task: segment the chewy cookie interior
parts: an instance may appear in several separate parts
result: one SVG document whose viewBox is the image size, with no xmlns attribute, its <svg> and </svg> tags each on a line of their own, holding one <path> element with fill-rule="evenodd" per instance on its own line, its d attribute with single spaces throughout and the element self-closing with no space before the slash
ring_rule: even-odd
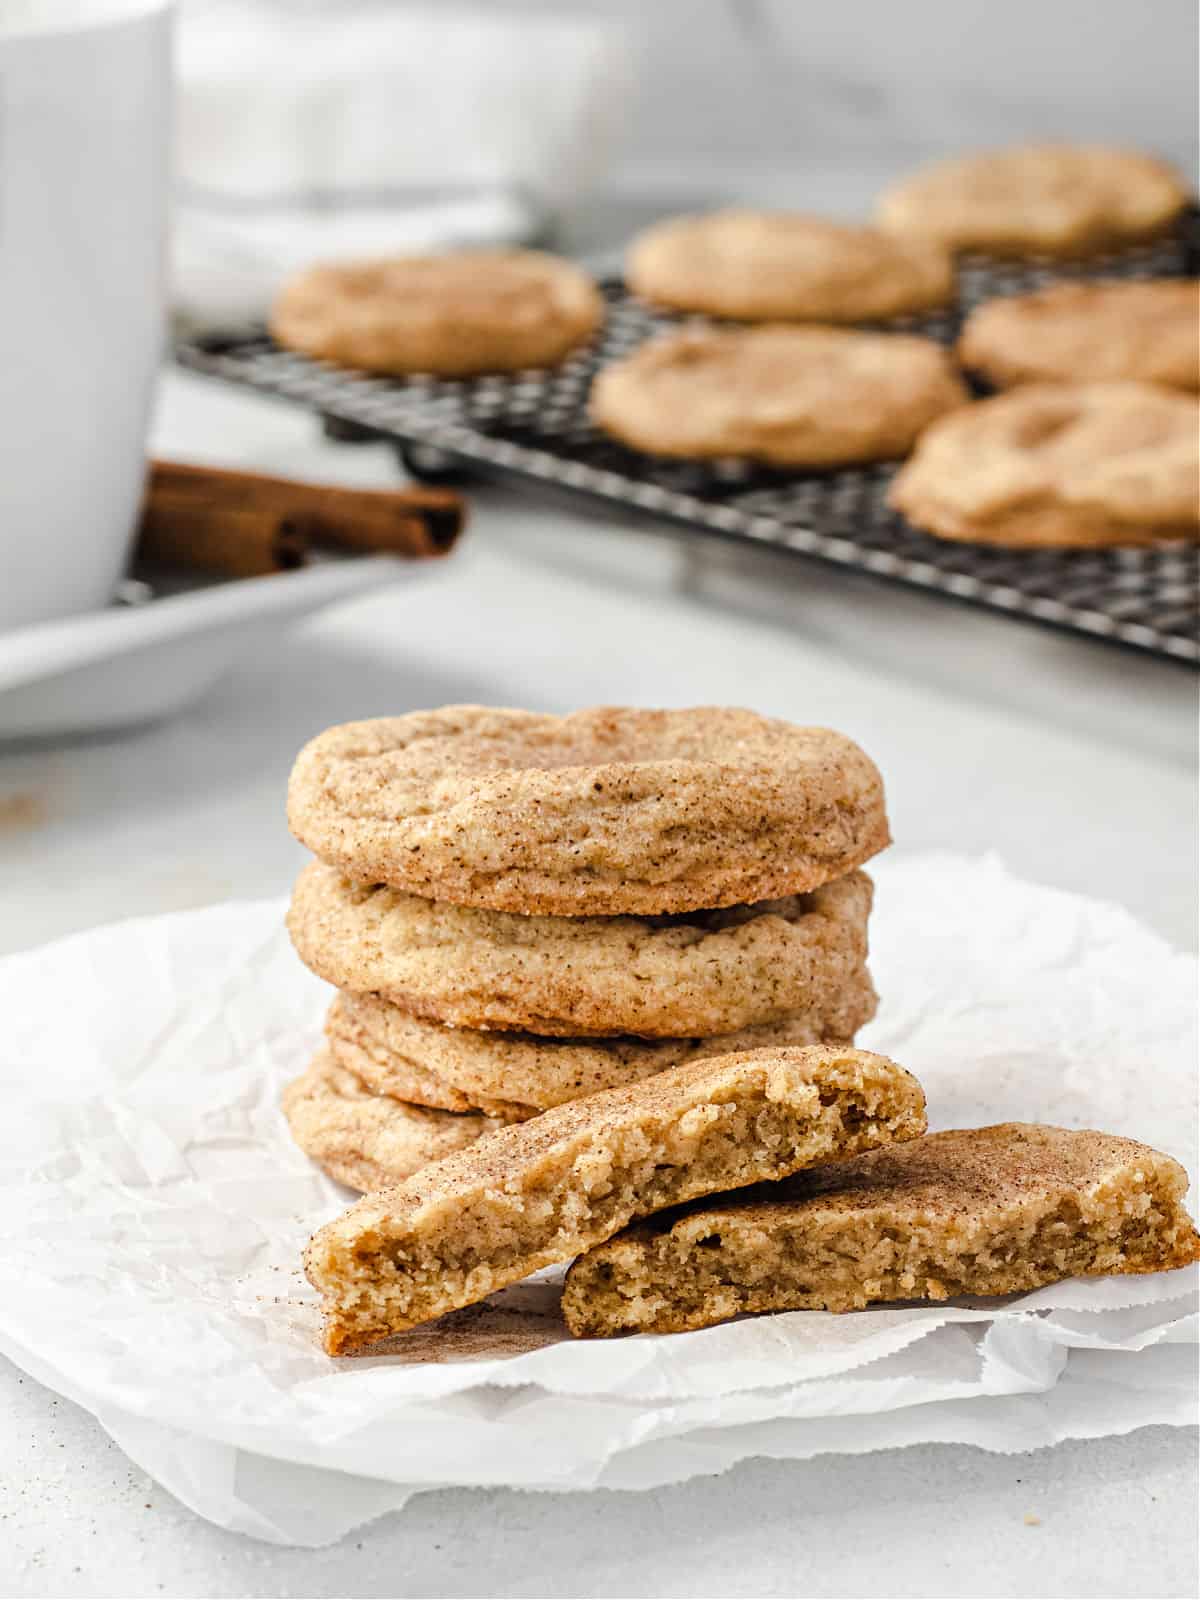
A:
<svg viewBox="0 0 1200 1600">
<path fill-rule="evenodd" d="M 475 1300 L 540 1268 L 566 1260 L 611 1236 L 633 1218 L 700 1195 L 734 1189 L 837 1156 L 847 1156 L 923 1131 L 923 1098 L 914 1080 L 883 1057 L 819 1049 L 754 1053 L 672 1070 L 646 1083 L 577 1101 L 490 1137 L 460 1157 L 452 1157 L 396 1189 L 368 1197 L 314 1237 L 305 1262 L 310 1277 L 323 1294 L 329 1352 L 341 1354 Z M 788 1058 L 822 1057 L 819 1074 L 810 1060 Z"/>
<path fill-rule="evenodd" d="M 578 1260 L 569 1276 L 562 1309 L 576 1335 L 679 1331 L 711 1325 L 741 1313 L 780 1310 L 848 1311 L 879 1302 L 1014 1293 L 1077 1276 L 1155 1271 L 1187 1264 L 1200 1256 L 1200 1239 L 1182 1203 L 1187 1177 L 1177 1162 L 1133 1141 L 1032 1125 L 1011 1124 L 939 1134 L 753 1190 L 725 1202 L 704 1202 L 642 1222 Z"/>
</svg>

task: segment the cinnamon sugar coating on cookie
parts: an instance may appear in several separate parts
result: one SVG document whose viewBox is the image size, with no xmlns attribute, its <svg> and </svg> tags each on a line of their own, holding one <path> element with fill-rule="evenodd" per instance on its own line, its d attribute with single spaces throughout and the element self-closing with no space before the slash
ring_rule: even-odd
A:
<svg viewBox="0 0 1200 1600">
<path fill-rule="evenodd" d="M 307 1274 L 322 1296 L 327 1351 L 341 1355 L 485 1297 L 491 1292 L 600 1243 L 638 1216 L 695 1197 L 789 1174 L 819 1161 L 849 1156 L 924 1131 L 924 1099 L 917 1081 L 887 1058 L 847 1047 L 754 1051 L 686 1064 L 637 1083 L 558 1106 L 527 1122 L 515 1124 L 430 1167 L 396 1188 L 368 1196 L 315 1234 L 304 1257 Z"/>
<path fill-rule="evenodd" d="M 365 1192 L 397 1184 L 423 1167 L 473 1143 L 502 1124 L 483 1114 L 460 1115 L 405 1103 L 373 1092 L 324 1047 L 303 1074 L 289 1083 L 283 1091 L 282 1108 L 295 1142 L 327 1175 L 350 1188 Z"/>
<path fill-rule="evenodd" d="M 455 904 L 521 913 L 577 916 L 687 912 L 801 894 L 851 872 L 890 842 L 881 780 L 873 762 L 846 736 L 727 708 L 660 711 L 604 707 L 559 717 L 523 711 L 462 706 L 334 727 L 310 742 L 297 758 L 289 787 L 289 820 L 295 835 L 321 858 L 352 878 Z"/>
<path fill-rule="evenodd" d="M 795 213 L 730 209 L 704 215 L 674 217 L 650 227 L 633 242 L 626 263 L 626 282 L 634 292 L 653 302 L 676 309 L 747 321 L 853 322 L 878 320 L 932 309 L 949 303 L 955 291 L 952 255 L 938 243 L 896 238 L 874 228 Z"/>
<path fill-rule="evenodd" d="M 773 465 L 820 468 L 905 456 L 923 428 L 939 416 L 966 404 L 969 396 L 947 351 L 932 340 L 912 335 L 768 324 L 742 329 L 687 329 L 648 341 L 630 355 L 604 368 L 594 382 L 589 403 L 592 418 L 599 427 L 630 447 L 650 454 L 695 459 L 738 457 Z"/>
<path fill-rule="evenodd" d="M 603 299 L 591 278 L 571 261 L 528 250 L 478 251 L 315 266 L 287 282 L 271 312 L 270 333 L 282 345 L 321 360 L 383 374 L 429 373 L 454 377 L 556 365 L 597 330 L 603 318 Z"/>
<path fill-rule="evenodd" d="M 849 1311 L 876 1302 L 1014 1293 L 1076 1276 L 1153 1272 L 1183 1266 L 1200 1259 L 1200 1237 L 1182 1205 L 1188 1177 L 1176 1161 L 1130 1139 L 1028 1124 L 1008 1124 L 934 1134 L 718 1200 L 704 1201 L 642 1221 L 582 1257 L 569 1272 L 562 1308 L 571 1331 L 580 1336 L 682 1331 L 711 1325 L 742 1313 L 791 1310 Z"/>
<path fill-rule="evenodd" d="M 944 538 L 1014 546 L 1135 545 L 1200 536 L 1200 406 L 1195 398 L 1147 383 L 1028 385 L 984 401 L 934 425 L 892 484 L 888 500 L 916 526 Z"/>
<path fill-rule="evenodd" d="M 424 1019 L 461 1028 L 518 1030 L 555 1037 L 622 1035 L 674 1038 L 723 1034 L 804 1014 L 812 1017 L 824 1037 L 847 1037 L 858 1014 L 857 984 L 866 958 L 871 883 L 858 871 L 806 894 L 744 906 L 655 917 L 555 917 L 488 911 L 439 903 L 386 887 L 357 884 L 316 863 L 301 873 L 287 921 L 296 950 L 316 974 L 350 993 L 377 996 Z"/>
<path fill-rule="evenodd" d="M 1200 281 L 1179 279 L 1060 283 L 1028 295 L 993 298 L 980 306 L 967 318 L 957 349 L 960 361 L 1001 389 L 1025 383 L 1137 380 L 1194 392 L 1200 388 Z"/>
<path fill-rule="evenodd" d="M 526 1032 L 478 1031 L 426 1022 L 373 996 L 338 995 L 327 1018 L 326 1029 L 330 1052 L 373 1092 L 456 1112 L 479 1111 L 507 1121 L 525 1120 L 557 1104 L 635 1082 L 688 1061 L 759 1048 L 852 1042 L 855 1031 L 873 1016 L 877 1000 L 865 968 L 828 1009 L 713 1037 L 646 1039 L 625 1035 L 609 1038 L 549 1038 Z"/>
</svg>

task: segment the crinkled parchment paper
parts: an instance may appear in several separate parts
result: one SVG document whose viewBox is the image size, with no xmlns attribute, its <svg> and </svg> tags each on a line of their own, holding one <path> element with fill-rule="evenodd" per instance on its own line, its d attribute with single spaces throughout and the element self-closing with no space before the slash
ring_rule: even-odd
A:
<svg viewBox="0 0 1200 1600">
<path fill-rule="evenodd" d="M 277 1109 L 279 1089 L 317 1042 L 327 991 L 299 965 L 282 933 L 282 903 L 236 904 L 102 928 L 1 963 L 0 1348 L 38 1378 L 92 1410 L 120 1445 L 173 1493 L 215 1523 L 275 1541 L 322 1544 L 428 1487 L 449 1484 L 639 1488 L 718 1471 L 751 1454 L 794 1458 L 936 1440 L 1010 1451 L 1196 1417 L 1197 1269 L 1150 1277 L 1075 1282 L 1004 1301 L 758 1318 L 674 1337 L 576 1343 L 563 1334 L 553 1274 L 395 1341 L 388 1355 L 333 1362 L 318 1350 L 315 1298 L 298 1269 L 303 1241 L 347 1200 L 292 1145 Z M 938 855 L 879 862 L 871 960 L 884 1004 L 861 1042 L 894 1055 L 925 1083 L 933 1128 L 1017 1118 L 1124 1132 L 1171 1152 L 1196 1172 L 1194 965 L 1116 908 L 1017 881 L 999 863 Z"/>
</svg>

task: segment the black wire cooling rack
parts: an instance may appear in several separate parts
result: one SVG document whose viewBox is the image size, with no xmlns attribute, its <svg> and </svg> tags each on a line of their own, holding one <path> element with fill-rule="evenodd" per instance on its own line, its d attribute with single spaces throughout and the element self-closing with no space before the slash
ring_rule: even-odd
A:
<svg viewBox="0 0 1200 1600">
<path fill-rule="evenodd" d="M 321 415 L 335 435 L 384 438 L 396 443 L 407 465 L 420 476 L 476 473 L 550 487 L 729 543 L 764 547 L 846 568 L 1002 614 L 1186 663 L 1200 664 L 1200 551 L 1194 546 L 1065 551 L 1008 549 L 944 542 L 917 531 L 885 505 L 894 466 L 882 465 L 815 474 L 768 470 L 741 462 L 689 463 L 642 455 L 600 435 L 587 418 L 587 393 L 596 370 L 678 319 L 650 309 L 612 280 L 604 284 L 608 316 L 597 340 L 556 370 L 450 381 L 424 377 L 386 379 L 349 371 L 280 349 L 261 327 L 209 334 L 177 343 L 176 360 L 189 369 L 305 405 Z M 951 342 L 970 308 L 993 296 L 1023 292 L 1063 277 L 1147 277 L 1195 274 L 1200 266 L 1200 212 L 1195 212 L 1169 238 L 1077 267 L 968 258 L 961 264 L 959 303 L 951 312 L 889 324 Z"/>
</svg>

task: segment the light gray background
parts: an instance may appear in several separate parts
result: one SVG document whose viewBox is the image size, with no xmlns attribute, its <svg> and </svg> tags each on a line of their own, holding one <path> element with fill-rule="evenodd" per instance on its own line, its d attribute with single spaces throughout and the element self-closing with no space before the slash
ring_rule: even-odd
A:
<svg viewBox="0 0 1200 1600">
<path fill-rule="evenodd" d="M 525 15 L 574 13 L 625 30 L 638 78 L 618 144 L 609 187 L 751 185 L 768 176 L 792 187 L 797 203 L 804 203 L 805 181 L 830 165 L 851 165 L 884 173 L 898 172 L 913 161 L 960 147 L 1031 138 L 1070 138 L 1139 144 L 1159 151 L 1194 173 L 1197 161 L 1196 86 L 1200 22 L 1193 0 L 883 0 L 491 0 L 485 9 L 510 14 L 516 27 Z M 258 4 L 288 15 L 343 17 L 356 10 L 421 10 L 430 0 L 258 0 Z M 199 13 L 230 0 L 184 0 L 185 10 Z"/>
<path fill-rule="evenodd" d="M 707 6 L 675 0 L 656 6 L 600 2 L 587 10 L 626 13 L 644 40 L 646 69 L 623 156 L 629 168 L 651 161 L 679 170 L 701 161 L 744 171 L 756 163 L 805 165 L 845 153 L 897 164 L 948 147 L 1034 137 L 1137 141 L 1194 163 L 1196 8 L 1186 0 L 1106 0 L 954 0 L 909 0 L 898 6 L 871 0 L 754 0 Z"/>
<path fill-rule="evenodd" d="M 1033 137 L 1127 140 L 1157 148 L 1190 168 L 1195 166 L 1197 9 L 1191 0 L 1041 0 L 772 0 L 490 0 L 492 13 L 575 13 L 625 25 L 641 74 L 618 155 L 617 181 L 645 174 L 705 182 L 724 170 L 743 180 L 768 167 L 802 174 L 807 166 L 848 157 L 892 167 L 947 147 Z M 264 0 L 282 12 L 344 14 L 365 0 Z M 366 0 L 375 9 L 420 7 L 422 0 Z M 202 10 L 207 0 L 185 0 L 189 9 Z"/>
</svg>

